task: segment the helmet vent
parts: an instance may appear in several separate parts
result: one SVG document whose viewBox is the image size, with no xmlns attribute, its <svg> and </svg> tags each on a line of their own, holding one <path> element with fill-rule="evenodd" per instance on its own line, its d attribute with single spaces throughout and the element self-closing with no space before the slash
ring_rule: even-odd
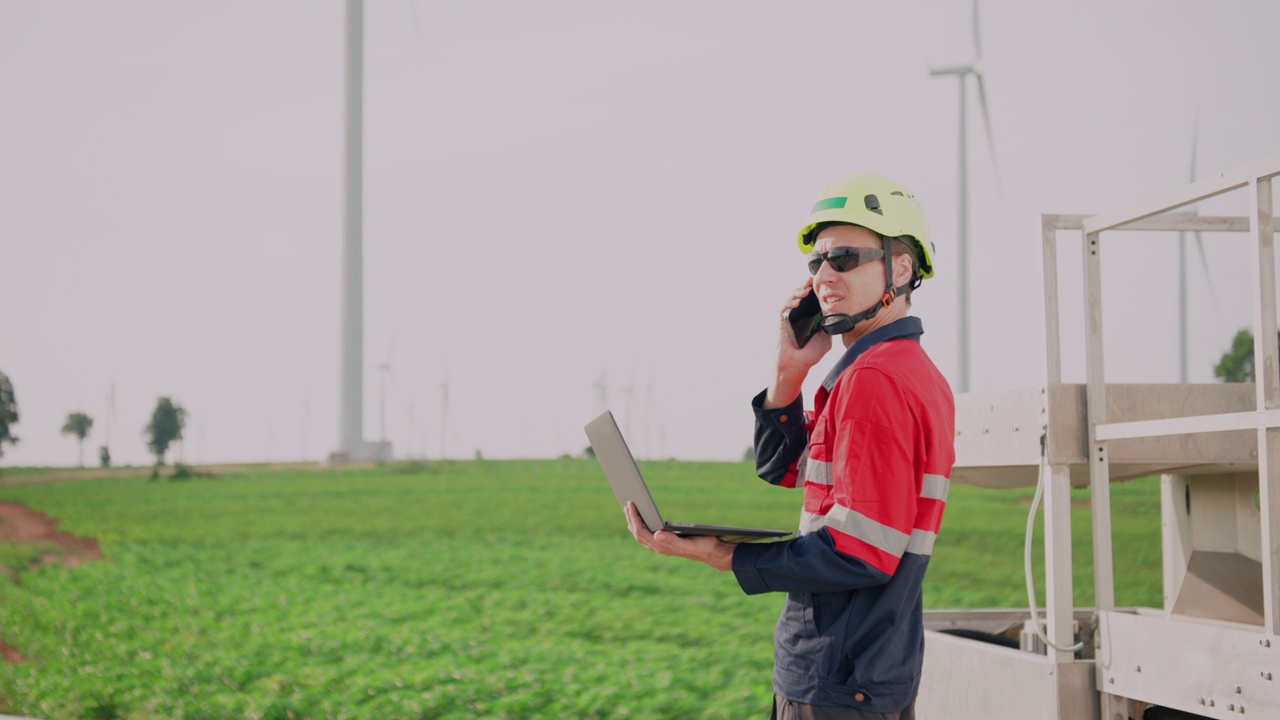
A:
<svg viewBox="0 0 1280 720">
<path fill-rule="evenodd" d="M 880 207 L 880 202 L 875 194 L 869 194 L 864 197 L 864 204 L 867 210 L 877 214 L 884 215 Z"/>
</svg>

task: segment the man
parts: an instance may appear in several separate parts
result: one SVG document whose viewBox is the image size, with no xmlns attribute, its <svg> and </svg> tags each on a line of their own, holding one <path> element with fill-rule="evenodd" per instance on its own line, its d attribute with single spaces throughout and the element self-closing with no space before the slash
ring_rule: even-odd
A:
<svg viewBox="0 0 1280 720">
<path fill-rule="evenodd" d="M 786 301 L 780 323 L 776 369 L 769 387 L 754 399 L 757 474 L 774 485 L 803 488 L 804 500 L 798 537 L 784 542 L 736 545 L 711 537 L 681 538 L 667 531 L 648 532 L 632 504 L 625 509 L 629 528 L 640 543 L 659 553 L 698 560 L 722 571 L 732 570 L 745 593 L 787 592 L 787 598 L 775 634 L 775 719 L 913 718 L 923 655 L 922 583 L 944 509 L 954 455 L 954 402 L 950 387 L 920 346 L 921 322 L 908 314 L 911 292 L 933 273 L 933 250 L 922 209 L 907 189 L 881 176 L 860 175 L 831 184 L 814 206 L 798 237 L 813 276 Z M 787 332 L 787 313 L 814 291 L 823 313 L 822 330 L 800 348 Z M 841 335 L 845 353 L 817 391 L 813 412 L 804 412 L 800 389 L 809 371 L 832 348 L 831 334 Z"/>
</svg>

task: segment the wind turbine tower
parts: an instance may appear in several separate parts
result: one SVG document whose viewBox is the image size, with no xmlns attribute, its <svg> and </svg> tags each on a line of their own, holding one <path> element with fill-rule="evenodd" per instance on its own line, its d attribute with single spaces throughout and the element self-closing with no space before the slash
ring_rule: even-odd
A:
<svg viewBox="0 0 1280 720">
<path fill-rule="evenodd" d="M 994 167 L 996 161 L 980 60 L 981 56 L 978 3 L 974 0 L 972 18 L 974 60 L 970 63 L 929 70 L 932 76 L 955 76 L 959 82 L 960 99 L 959 126 L 959 212 L 957 253 L 958 257 L 959 298 L 958 345 L 959 349 L 958 388 L 959 392 L 968 392 L 970 388 L 969 263 L 968 226 L 968 174 L 967 77 L 975 77 L 988 146 Z"/>
<path fill-rule="evenodd" d="M 1188 317 L 1188 290 L 1187 249 L 1188 231 L 1180 231 L 1179 237 L 1179 381 L 1186 384 L 1189 380 Z M 1216 293 L 1214 290 L 1202 238 L 1201 231 L 1192 231 L 1192 235 L 1199 255 L 1201 267 L 1205 275 L 1212 300 L 1217 305 Z M 1190 168 L 1190 180 L 1193 184 L 1197 178 L 1198 112 L 1193 125 Z M 1187 209 L 1192 215 L 1197 212 L 1194 205 Z"/>
<path fill-rule="evenodd" d="M 608 402 L 607 365 L 594 384 L 597 402 L 598 411 L 602 412 L 609 409 Z"/>
<path fill-rule="evenodd" d="M 340 363 L 340 408 L 339 449 L 329 457 L 331 462 L 360 462 L 379 459 L 390 448 L 385 444 L 366 443 L 363 434 L 363 256 L 362 246 L 363 166 L 362 160 L 363 124 L 363 0 L 345 0 L 345 63 L 344 80 L 345 102 L 344 158 L 343 249 L 343 285 Z"/>
<path fill-rule="evenodd" d="M 389 341 L 386 355 L 383 362 L 378 365 L 379 377 L 379 403 L 380 433 L 379 442 L 381 446 L 380 453 L 384 453 L 387 459 L 391 457 L 390 444 L 387 434 L 386 421 L 386 400 L 387 382 L 393 380 L 392 366 L 391 362 L 395 339 L 394 329 Z"/>
</svg>

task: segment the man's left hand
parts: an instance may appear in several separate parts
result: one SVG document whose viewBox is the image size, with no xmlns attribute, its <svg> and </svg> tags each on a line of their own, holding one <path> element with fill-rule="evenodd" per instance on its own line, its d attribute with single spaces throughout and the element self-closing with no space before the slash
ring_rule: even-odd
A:
<svg viewBox="0 0 1280 720">
<path fill-rule="evenodd" d="M 711 536 L 700 536 L 683 538 L 668 530 L 661 529 L 656 533 L 650 532 L 641 518 L 634 502 L 628 502 L 625 511 L 628 528 L 638 542 L 651 550 L 663 555 L 679 557 L 702 562 L 720 571 L 728 571 L 732 569 L 732 557 L 736 546 Z"/>
</svg>

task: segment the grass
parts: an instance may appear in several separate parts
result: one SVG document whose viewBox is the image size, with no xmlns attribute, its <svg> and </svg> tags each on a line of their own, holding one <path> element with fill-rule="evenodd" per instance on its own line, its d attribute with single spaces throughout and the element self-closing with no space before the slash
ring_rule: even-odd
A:
<svg viewBox="0 0 1280 720">
<path fill-rule="evenodd" d="M 45 718 L 674 718 L 735 718 L 760 716 L 769 703 L 773 629 L 781 596 L 744 597 L 731 575 L 642 551 L 626 532 L 620 512 L 594 460 L 429 463 L 363 470 L 264 470 L 174 482 L 139 477 L 14 484 L 0 488 L 0 499 L 25 503 L 62 520 L 61 530 L 98 539 L 108 560 L 71 569 L 56 566 L 21 572 L 19 584 L 0 581 L 0 639 L 20 649 L 30 662 L 0 666 L 0 695 L 14 712 Z M 995 491 L 955 485 L 926 585 L 926 603 L 932 607 L 1023 606 L 1022 539 L 1030 491 Z M 800 495 L 755 481 L 745 464 L 660 462 L 643 465 L 665 513 L 673 519 L 794 528 Z M 1148 480 L 1114 488 L 1118 599 L 1123 603 L 1158 604 L 1160 579 L 1158 483 Z M 1077 599 L 1089 605 L 1087 508 L 1076 511 Z M 1 547 L 0 563 L 25 568 L 23 551 Z"/>
<path fill-rule="evenodd" d="M 937 608 L 1026 607 L 1023 539 L 1034 488 L 999 490 L 953 484 L 941 535 L 935 548 L 926 583 L 926 605 Z M 1117 606 L 1161 606 L 1162 597 L 1159 478 L 1152 477 L 1112 486 L 1112 537 Z M 1094 595 L 1092 564 L 1093 548 L 1088 489 L 1072 490 L 1073 580 L 1075 605 L 1092 607 Z M 1033 549 L 1033 564 L 1038 607 L 1044 608 L 1043 517 L 1037 519 Z"/>
</svg>

